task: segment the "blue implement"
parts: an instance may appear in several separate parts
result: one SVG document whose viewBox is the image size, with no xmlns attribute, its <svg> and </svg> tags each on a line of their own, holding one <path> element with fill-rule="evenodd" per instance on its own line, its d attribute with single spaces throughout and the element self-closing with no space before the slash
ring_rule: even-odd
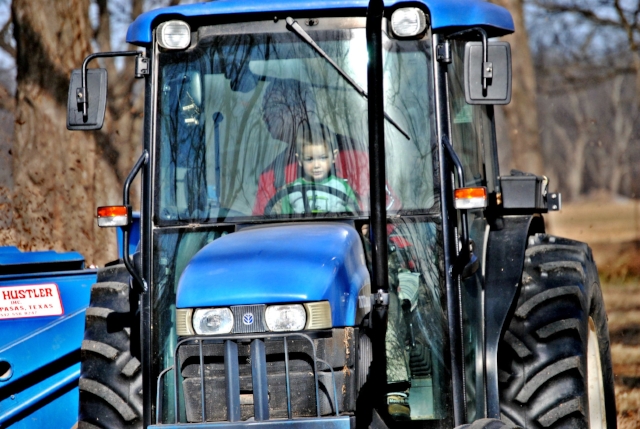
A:
<svg viewBox="0 0 640 429">
<path fill-rule="evenodd" d="M 89 303 L 91 286 L 96 280 L 96 270 L 83 269 L 85 261 L 79 253 L 35 252 L 22 253 L 14 247 L 2 247 L 0 251 L 0 427 L 23 428 L 50 427 L 70 428 L 76 424 L 79 398 L 78 383 L 80 372 L 80 349 L 84 334 L 85 311 Z"/>
</svg>

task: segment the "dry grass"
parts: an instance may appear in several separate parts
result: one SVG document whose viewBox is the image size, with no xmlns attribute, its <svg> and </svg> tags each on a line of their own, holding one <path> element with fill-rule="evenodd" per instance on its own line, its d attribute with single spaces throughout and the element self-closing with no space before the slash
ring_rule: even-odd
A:
<svg viewBox="0 0 640 429">
<path fill-rule="evenodd" d="M 640 418 L 640 414 L 637 409 L 633 411 L 623 412 L 619 412 L 617 421 L 618 425 L 618 429 L 637 429 L 639 426 Z M 620 399 L 617 400 L 620 401 Z"/>
<path fill-rule="evenodd" d="M 608 298 L 608 302 L 612 310 L 619 311 L 625 314 L 632 310 L 640 310 L 640 295 L 637 294 L 637 287 L 635 284 L 625 285 L 616 285 L 615 288 L 605 284 L 606 288 L 610 289 Z"/>
<path fill-rule="evenodd" d="M 633 346 L 627 346 L 620 344 L 614 343 L 611 347 L 612 356 L 616 357 L 614 361 L 614 371 L 617 376 L 624 377 L 622 376 L 631 377 L 640 376 L 640 348 Z"/>
<path fill-rule="evenodd" d="M 636 282 L 632 284 L 605 284 L 603 288 L 604 299 L 608 315 L 611 340 L 611 351 L 613 363 L 619 428 L 640 428 L 640 303 L 638 299 L 640 295 L 640 284 Z"/>
<path fill-rule="evenodd" d="M 612 199 L 600 198 L 569 204 L 565 204 L 560 212 L 551 213 L 545 216 L 550 230 L 571 238 L 586 242 L 591 245 L 616 244 L 637 241 L 640 237 L 640 201 L 625 199 Z"/>
<path fill-rule="evenodd" d="M 591 247 L 600 272 L 601 278 L 606 281 L 621 281 L 640 278 L 640 201 L 632 200 L 617 200 L 595 199 L 564 206 L 562 211 L 549 214 L 545 216 L 549 232 L 588 243 Z"/>
</svg>

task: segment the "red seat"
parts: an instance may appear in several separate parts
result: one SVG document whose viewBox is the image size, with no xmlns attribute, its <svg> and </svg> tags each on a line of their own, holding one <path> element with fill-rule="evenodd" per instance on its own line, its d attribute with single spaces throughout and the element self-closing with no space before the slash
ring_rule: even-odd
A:
<svg viewBox="0 0 640 429">
<path fill-rule="evenodd" d="M 253 215 L 263 215 L 266 204 L 276 193 L 277 189 L 296 180 L 299 176 L 300 168 L 294 157 L 290 154 L 283 153 L 260 175 L 256 200 L 253 210 Z M 361 210 L 367 211 L 369 204 L 369 173 L 368 153 L 358 150 L 341 150 L 336 158 L 335 171 L 336 176 L 345 179 L 359 197 Z M 388 195 L 387 199 L 388 209 L 397 210 L 401 207 L 399 200 L 387 186 Z M 287 157 L 289 162 L 284 169 L 284 183 L 276 187 L 276 168 L 283 168 L 277 165 L 284 163 Z"/>
</svg>

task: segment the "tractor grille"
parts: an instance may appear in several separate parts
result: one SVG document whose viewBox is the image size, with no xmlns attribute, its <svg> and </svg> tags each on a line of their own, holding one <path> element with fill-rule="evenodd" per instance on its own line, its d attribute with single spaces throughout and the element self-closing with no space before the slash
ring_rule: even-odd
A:
<svg viewBox="0 0 640 429">
<path fill-rule="evenodd" d="M 265 312 L 265 305 L 243 305 L 241 306 L 232 306 L 231 309 L 234 319 L 234 323 L 233 332 L 237 334 L 240 333 L 248 333 L 265 332 L 264 316 Z"/>
<path fill-rule="evenodd" d="M 177 418 L 175 423 L 220 422 L 240 422 L 248 420 L 293 419 L 303 417 L 338 416 L 340 412 L 352 412 L 355 408 L 356 375 L 355 366 L 354 328 L 317 332 L 314 338 L 302 333 L 270 334 L 268 338 L 254 334 L 232 335 L 224 337 L 190 337 L 179 342 L 176 351 L 174 366 L 162 373 L 167 373 L 178 367 L 178 373 L 173 372 L 175 390 L 172 395 L 175 399 L 174 416 L 186 416 L 186 421 L 179 422 Z M 235 313 L 236 321 L 245 314 L 250 305 Z M 158 392 L 162 392 L 162 374 L 158 380 Z M 179 410 L 179 403 L 184 403 L 184 410 Z M 157 417 L 160 423 L 160 413 Z"/>
</svg>

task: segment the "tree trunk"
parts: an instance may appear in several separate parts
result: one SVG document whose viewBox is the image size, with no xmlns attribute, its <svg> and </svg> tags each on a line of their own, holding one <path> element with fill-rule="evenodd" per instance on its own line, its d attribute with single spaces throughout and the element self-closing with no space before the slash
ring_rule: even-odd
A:
<svg viewBox="0 0 640 429">
<path fill-rule="evenodd" d="M 508 9 L 512 14 L 516 29 L 515 33 L 504 38 L 505 40 L 510 42 L 512 50 L 512 72 L 513 82 L 511 103 L 503 108 L 511 144 L 512 168 L 537 174 L 544 174 L 544 168 L 540 143 L 538 118 L 536 102 L 536 78 L 528 42 L 528 34 L 524 23 L 523 8 L 523 0 L 492 0 L 490 1 Z"/>
<path fill-rule="evenodd" d="M 628 90 L 624 75 L 618 75 L 613 79 L 613 83 L 611 91 L 611 100 L 613 119 L 611 123 L 613 131 L 611 137 L 613 141 L 611 142 L 612 152 L 610 156 L 611 164 L 611 171 L 608 186 L 608 188 L 613 196 L 621 193 L 622 181 L 624 176 L 631 172 L 629 161 L 629 147 L 631 143 L 634 127 L 634 123 L 638 112 L 637 100 L 633 100 L 631 103 L 625 102 L 624 97 Z M 636 78 L 640 75 L 636 72 Z"/>
<path fill-rule="evenodd" d="M 12 160 L 12 156 L 11 145 L 14 125 L 13 112 L 15 107 L 14 99 L 7 89 L 0 86 L 0 244 L 5 243 L 10 244 L 15 243 L 14 233 L 11 227 L 13 218 L 12 201 L 11 193 L 13 189 Z"/>
<path fill-rule="evenodd" d="M 17 71 L 16 116 L 13 152 L 14 191 L 13 200 L 14 213 L 13 226 L 17 245 L 24 250 L 53 249 L 60 251 L 74 250 L 83 254 L 88 263 L 103 263 L 115 256 L 115 239 L 113 231 L 101 231 L 97 228 L 94 217 L 96 205 L 96 184 L 113 175 L 111 167 L 105 167 L 99 158 L 95 134 L 66 131 L 66 103 L 70 71 L 80 67 L 85 56 L 91 53 L 90 41 L 93 34 L 89 20 L 89 0 L 52 1 L 48 0 L 14 0 L 12 6 L 14 33 L 17 45 Z"/>
<path fill-rule="evenodd" d="M 565 151 L 564 160 L 571 159 L 571 168 L 565 169 L 565 180 L 562 191 L 566 191 L 568 200 L 575 200 L 579 199 L 582 192 L 584 177 L 586 148 L 588 143 L 588 134 L 581 132 L 575 137 L 569 136 L 566 129 L 560 125 L 553 125 L 558 141 L 558 145 L 562 145 Z"/>
</svg>

